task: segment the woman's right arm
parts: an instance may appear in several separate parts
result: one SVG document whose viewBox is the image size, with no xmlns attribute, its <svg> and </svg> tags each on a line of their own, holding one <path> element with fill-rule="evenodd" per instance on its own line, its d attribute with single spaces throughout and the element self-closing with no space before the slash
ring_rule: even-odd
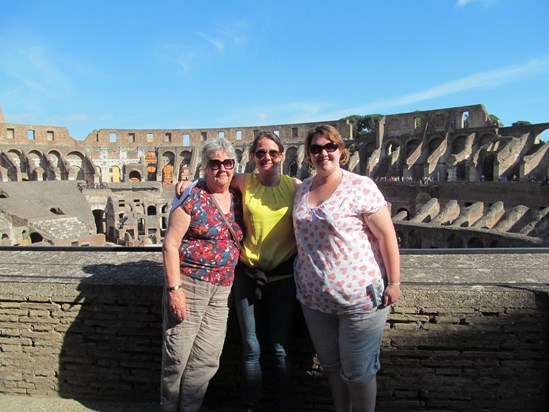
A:
<svg viewBox="0 0 549 412">
<path fill-rule="evenodd" d="M 242 192 L 245 183 L 246 175 L 245 173 L 239 173 L 234 175 L 230 185 L 231 188 Z M 192 181 L 179 181 L 175 187 L 175 193 L 178 198 L 182 195 L 185 189 L 188 185 L 192 183 Z"/>
<path fill-rule="evenodd" d="M 179 249 L 181 241 L 189 226 L 190 222 L 190 215 L 185 212 L 182 207 L 178 207 L 170 213 L 167 230 L 162 250 L 163 254 L 164 272 L 166 283 L 165 287 L 173 287 L 177 285 L 181 285 L 181 281 L 179 257 Z M 182 288 L 173 291 L 169 291 L 169 309 L 174 318 L 182 321 L 186 316 L 186 297 Z"/>
</svg>

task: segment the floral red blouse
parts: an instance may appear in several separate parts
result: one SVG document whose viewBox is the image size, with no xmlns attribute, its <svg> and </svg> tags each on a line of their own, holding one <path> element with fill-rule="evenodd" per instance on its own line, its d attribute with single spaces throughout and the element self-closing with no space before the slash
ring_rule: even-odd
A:
<svg viewBox="0 0 549 412">
<path fill-rule="evenodd" d="M 216 207 L 204 182 L 199 182 L 191 191 L 181 206 L 191 217 L 190 225 L 180 245 L 179 252 L 181 274 L 187 276 L 221 286 L 230 286 L 234 278 L 234 270 L 239 258 L 239 249 L 220 213 Z M 243 239 L 242 220 L 242 205 L 240 193 L 231 190 L 231 211 L 225 215 L 239 239 Z"/>
</svg>

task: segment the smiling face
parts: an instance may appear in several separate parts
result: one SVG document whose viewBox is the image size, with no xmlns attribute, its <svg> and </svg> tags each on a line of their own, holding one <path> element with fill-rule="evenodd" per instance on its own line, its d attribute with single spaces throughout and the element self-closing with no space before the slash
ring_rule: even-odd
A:
<svg viewBox="0 0 549 412">
<path fill-rule="evenodd" d="M 223 191 L 227 189 L 235 173 L 234 164 L 234 159 L 221 150 L 219 150 L 210 158 L 205 170 L 205 177 L 208 188 L 213 192 Z M 230 167 L 228 168 L 222 163 L 227 160 L 233 160 L 231 168 L 230 165 L 231 162 L 225 162 Z"/>
<path fill-rule="evenodd" d="M 262 138 L 258 143 L 254 153 L 254 162 L 259 174 L 263 174 L 280 173 L 280 168 L 283 157 L 276 142 L 268 138 Z"/>
<path fill-rule="evenodd" d="M 331 145 L 332 141 L 320 133 L 316 133 L 312 137 L 309 149 L 309 158 L 318 175 L 328 175 L 340 169 L 340 165 L 341 151 L 339 147 L 335 148 Z M 311 148 L 316 148 L 313 151 L 318 153 L 312 153 Z M 320 148 L 316 147 L 320 145 Z"/>
</svg>

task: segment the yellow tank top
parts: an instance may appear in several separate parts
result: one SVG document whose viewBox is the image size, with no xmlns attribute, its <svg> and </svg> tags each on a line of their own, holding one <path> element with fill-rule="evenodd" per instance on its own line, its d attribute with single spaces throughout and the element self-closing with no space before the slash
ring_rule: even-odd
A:
<svg viewBox="0 0 549 412">
<path fill-rule="evenodd" d="M 243 200 L 244 221 L 246 230 L 240 257 L 241 261 L 251 267 L 258 267 L 264 270 L 271 270 L 297 253 L 296 243 L 293 230 L 292 213 L 295 190 L 292 178 L 283 174 L 279 183 L 276 187 L 262 186 L 257 174 L 251 173 L 246 176 Z"/>
</svg>

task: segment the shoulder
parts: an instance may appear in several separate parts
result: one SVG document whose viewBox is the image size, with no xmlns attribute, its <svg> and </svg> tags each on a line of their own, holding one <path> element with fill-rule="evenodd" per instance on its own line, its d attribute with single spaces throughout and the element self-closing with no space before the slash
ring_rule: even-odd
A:
<svg viewBox="0 0 549 412">
<path fill-rule="evenodd" d="M 243 191 L 249 174 L 241 173 L 237 173 L 239 174 L 235 174 L 233 178 L 231 183 L 231 187 L 238 190 L 242 192 Z"/>
<path fill-rule="evenodd" d="M 373 180 L 366 176 L 359 175 L 355 173 L 344 170 L 343 171 L 345 178 L 347 184 L 353 187 L 358 187 L 362 188 L 367 187 L 373 187 L 377 188 L 377 186 Z"/>
</svg>

